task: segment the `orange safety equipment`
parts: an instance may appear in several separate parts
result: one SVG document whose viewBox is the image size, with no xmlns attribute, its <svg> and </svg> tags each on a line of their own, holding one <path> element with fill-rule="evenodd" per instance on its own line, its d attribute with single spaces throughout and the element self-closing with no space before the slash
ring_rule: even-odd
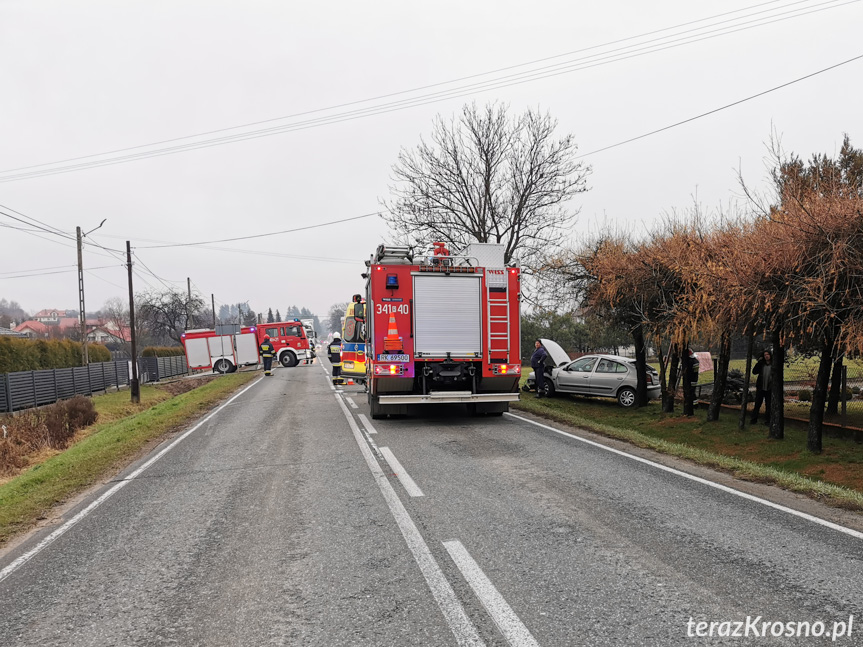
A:
<svg viewBox="0 0 863 647">
<path fill-rule="evenodd" d="M 399 335 L 395 317 L 392 313 L 389 318 L 388 329 L 387 335 L 384 338 L 384 351 L 401 351 L 403 348 L 403 339 Z"/>
</svg>

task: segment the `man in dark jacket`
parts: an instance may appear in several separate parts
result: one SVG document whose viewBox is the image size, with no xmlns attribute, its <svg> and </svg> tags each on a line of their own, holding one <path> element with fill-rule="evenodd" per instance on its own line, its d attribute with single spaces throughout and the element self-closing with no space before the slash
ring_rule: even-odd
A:
<svg viewBox="0 0 863 647">
<path fill-rule="evenodd" d="M 531 366 L 534 370 L 535 376 L 536 398 L 541 398 L 544 394 L 544 383 L 545 379 L 544 372 L 546 359 L 548 356 L 546 349 L 542 346 L 541 342 L 538 338 L 535 342 L 535 350 L 531 358 Z"/>
<path fill-rule="evenodd" d="M 271 342 L 269 336 L 265 336 L 263 341 L 260 345 L 259 349 L 263 360 L 265 376 L 270 376 L 272 375 L 271 371 L 273 358 L 275 354 L 275 347 Z"/>
<path fill-rule="evenodd" d="M 771 354 L 769 350 L 765 350 L 753 368 L 752 373 L 757 376 L 755 387 L 755 400 L 752 414 L 750 422 L 753 424 L 757 423 L 762 401 L 765 405 L 765 423 L 770 424 L 771 394 L 771 387 L 772 383 L 771 372 Z"/>
</svg>

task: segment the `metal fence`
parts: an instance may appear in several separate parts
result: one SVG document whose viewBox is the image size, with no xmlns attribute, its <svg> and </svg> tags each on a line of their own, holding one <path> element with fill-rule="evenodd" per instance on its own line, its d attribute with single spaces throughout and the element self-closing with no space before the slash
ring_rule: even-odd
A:
<svg viewBox="0 0 863 647">
<path fill-rule="evenodd" d="M 863 360 L 845 360 L 840 371 L 834 372 L 831 368 L 831 392 L 826 407 L 825 422 L 844 427 L 863 428 Z M 797 357 L 787 362 L 783 370 L 785 401 L 785 414 L 787 418 L 808 419 L 818 368 L 818 358 Z M 696 398 L 708 400 L 713 392 L 713 373 L 701 376 L 696 388 Z M 745 361 L 732 358 L 731 369 L 745 370 Z M 756 375 L 751 375 L 749 402 L 755 400 L 755 383 Z M 731 404 L 732 394 L 727 394 L 726 402 Z M 762 404 L 760 415 L 764 416 L 764 408 Z M 741 401 L 738 391 L 737 402 Z M 835 388 L 833 384 L 834 377 L 836 382 Z"/>
<path fill-rule="evenodd" d="M 173 356 L 171 357 L 147 357 L 139 358 L 138 362 L 139 370 L 139 380 L 141 384 L 152 382 L 156 382 L 166 378 L 188 374 L 188 366 L 185 356 Z"/>
<path fill-rule="evenodd" d="M 10 412 L 49 404 L 78 395 L 91 395 L 96 392 L 103 391 L 112 386 L 116 387 L 129 384 L 129 373 L 128 362 L 106 362 L 91 364 L 85 367 L 15 372 L 0 375 L 0 412 Z"/>
<path fill-rule="evenodd" d="M 0 375 L 0 413 L 7 413 L 49 404 L 78 395 L 91 395 L 109 388 L 130 385 L 130 362 L 125 360 L 90 364 L 86 367 L 15 372 Z M 139 383 L 144 384 L 186 374 L 188 370 L 185 357 L 148 357 L 138 359 L 139 373 Z"/>
</svg>

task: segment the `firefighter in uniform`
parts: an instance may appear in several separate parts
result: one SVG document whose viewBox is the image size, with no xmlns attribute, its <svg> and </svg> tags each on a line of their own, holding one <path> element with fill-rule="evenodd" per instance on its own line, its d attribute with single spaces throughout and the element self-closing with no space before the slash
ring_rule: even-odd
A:
<svg viewBox="0 0 863 647">
<path fill-rule="evenodd" d="M 333 338 L 328 347 L 328 358 L 332 365 L 332 382 L 335 384 L 343 384 L 344 382 L 341 376 L 341 339 L 339 333 L 334 333 Z"/>
<path fill-rule="evenodd" d="M 265 336 L 263 341 L 260 345 L 259 349 L 263 360 L 265 377 L 272 375 L 271 371 L 273 359 L 276 350 L 270 340 L 269 336 Z"/>
</svg>

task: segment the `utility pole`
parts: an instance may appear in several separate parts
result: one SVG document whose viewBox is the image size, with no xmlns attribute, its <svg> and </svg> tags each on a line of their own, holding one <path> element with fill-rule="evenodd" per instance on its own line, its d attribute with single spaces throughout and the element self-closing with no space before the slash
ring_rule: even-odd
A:
<svg viewBox="0 0 863 647">
<path fill-rule="evenodd" d="M 102 226 L 107 219 L 103 219 L 100 225 L 86 233 L 82 233 L 81 226 L 76 227 L 77 247 L 78 273 L 79 303 L 79 320 L 82 349 L 82 360 L 83 366 L 88 366 L 89 360 L 87 342 L 85 302 L 84 295 L 83 267 L 82 250 L 84 237 L 102 227 Z"/>
<path fill-rule="evenodd" d="M 187 277 L 187 287 L 188 299 L 190 303 L 191 301 L 192 296 L 191 293 L 191 286 L 190 277 Z"/>
<path fill-rule="evenodd" d="M 132 403 L 140 403 L 140 390 L 137 359 L 137 344 L 135 318 L 131 252 L 130 241 L 126 241 L 127 258 L 128 268 L 129 302 L 130 321 L 131 355 L 132 374 L 130 383 L 131 399 Z"/>
<path fill-rule="evenodd" d="M 82 245 L 83 234 L 80 226 L 76 227 L 77 243 L 78 278 L 79 300 L 79 322 L 81 341 L 82 365 L 86 367 L 89 363 L 86 333 L 86 321 L 83 274 Z"/>
<path fill-rule="evenodd" d="M 212 314 L 213 316 L 213 327 L 215 330 L 216 324 L 216 315 L 214 298 L 214 294 L 211 293 Z"/>
</svg>

